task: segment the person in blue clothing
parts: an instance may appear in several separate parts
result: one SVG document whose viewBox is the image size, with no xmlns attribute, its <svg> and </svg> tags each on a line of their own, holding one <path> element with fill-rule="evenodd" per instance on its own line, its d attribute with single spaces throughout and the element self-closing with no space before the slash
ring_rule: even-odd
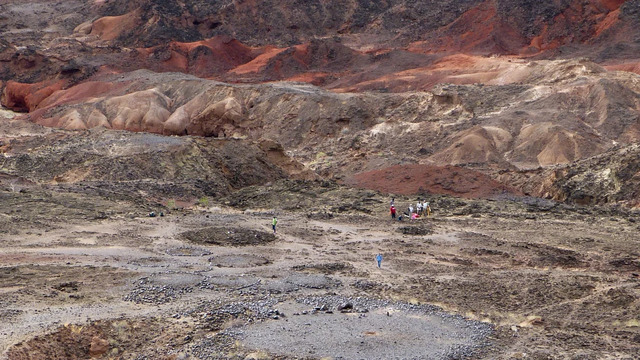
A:
<svg viewBox="0 0 640 360">
<path fill-rule="evenodd" d="M 376 257 L 377 264 L 378 268 L 381 268 L 381 263 L 383 259 L 382 255 L 380 254 L 379 253 Z"/>
</svg>

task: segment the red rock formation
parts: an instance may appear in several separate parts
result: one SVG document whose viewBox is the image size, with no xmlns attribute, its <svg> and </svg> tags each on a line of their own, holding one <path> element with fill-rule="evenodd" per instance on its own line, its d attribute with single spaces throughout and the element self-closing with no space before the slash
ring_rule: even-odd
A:
<svg viewBox="0 0 640 360">
<path fill-rule="evenodd" d="M 494 1 L 489 0 L 467 11 L 454 22 L 439 29 L 429 36 L 430 39 L 413 43 L 409 48 L 410 51 L 433 53 L 456 53 L 460 52 L 467 53 L 492 54 L 511 54 L 516 53 L 524 46 L 525 38 L 511 25 L 499 18 Z"/>
<path fill-rule="evenodd" d="M 444 194 L 470 198 L 488 198 L 505 193 L 510 194 L 521 194 L 516 190 L 504 185 L 479 172 L 452 166 L 437 166 L 417 164 L 410 165 L 399 165 L 377 170 L 357 174 L 344 181 L 348 184 L 359 187 L 380 191 L 385 193 L 400 194 L 406 195 L 411 194 Z"/>
<path fill-rule="evenodd" d="M 262 49 L 255 49 L 245 45 L 230 37 L 224 36 L 191 43 L 184 43 L 174 42 L 164 45 L 148 48 L 138 48 L 139 58 L 139 66 L 157 71 L 177 71 L 191 74 L 201 77 L 215 77 L 241 65 L 248 63 L 262 53 Z"/>
<path fill-rule="evenodd" d="M 450 52 L 462 52 L 472 54 L 519 54 L 530 55 L 556 49 L 564 45 L 577 44 L 596 43 L 601 35 L 619 22 L 620 6 L 626 1 L 622 0 L 606 0 L 574 1 L 563 7 L 559 5 L 543 5 L 539 7 L 548 6 L 548 11 L 536 14 L 535 8 L 518 12 L 518 6 L 510 8 L 507 2 L 488 0 L 468 10 L 456 20 L 427 35 L 427 39 L 415 42 L 408 48 L 412 51 L 433 53 Z M 531 28 L 529 32 L 522 29 Z"/>
<path fill-rule="evenodd" d="M 631 72 L 638 74 L 640 74 L 640 61 L 634 61 L 630 62 L 626 62 L 618 64 L 605 65 L 605 69 L 606 68 L 610 70 L 620 71 Z"/>
<path fill-rule="evenodd" d="M 9 25 L 37 27 L 50 21 L 54 27 L 56 17 L 73 17 L 76 21 L 54 38 L 38 35 L 37 45 L 19 48 L 8 42 L 0 42 L 0 79 L 33 84 L 54 78 L 71 78 L 71 83 L 86 80 L 96 69 L 108 66 L 117 71 L 148 69 L 162 72 L 177 71 L 230 82 L 258 82 L 282 80 L 303 81 L 341 91 L 400 91 L 428 89 L 440 82 L 467 83 L 465 78 L 440 72 L 431 77 L 433 59 L 448 54 L 503 55 L 550 57 L 577 54 L 613 65 L 637 59 L 640 46 L 636 41 L 640 27 L 635 1 L 599 0 L 554 2 L 534 2 L 526 0 L 443 0 L 436 4 L 398 0 L 364 6 L 359 2 L 346 4 L 330 1 L 321 4 L 276 0 L 223 4 L 194 0 L 188 3 L 142 0 L 130 1 L 114 0 L 71 9 L 78 14 L 55 13 L 51 18 L 26 18 L 21 25 L 8 14 Z M 482 82 L 488 77 L 481 74 L 467 80 Z M 17 39 L 22 35 L 10 34 L 2 38 Z M 62 7 L 51 7 L 51 11 L 65 11 Z M 413 52 L 412 57 L 403 53 L 404 48 Z M 276 10 L 265 13 L 265 8 Z"/>
<path fill-rule="evenodd" d="M 49 81 L 33 84 L 25 84 L 12 81 L 8 81 L 2 95 L 1 104 L 10 109 L 23 112 L 36 110 L 41 102 L 50 96 L 56 91 L 62 89 L 66 82 L 63 79 L 58 81 Z"/>
<path fill-rule="evenodd" d="M 139 8 L 134 11 L 118 16 L 108 16 L 97 19 L 92 24 L 90 34 L 107 41 L 115 40 L 126 32 L 131 31 L 134 27 L 139 26 L 141 21 L 140 17 L 143 11 Z"/>
</svg>

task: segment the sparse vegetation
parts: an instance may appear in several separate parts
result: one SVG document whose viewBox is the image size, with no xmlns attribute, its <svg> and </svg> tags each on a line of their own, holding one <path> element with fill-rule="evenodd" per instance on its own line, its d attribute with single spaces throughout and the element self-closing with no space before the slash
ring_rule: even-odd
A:
<svg viewBox="0 0 640 360">
<path fill-rule="evenodd" d="M 169 199 L 168 201 L 167 199 L 166 205 L 167 209 L 172 210 L 176 209 L 176 201 L 173 199 Z"/>
<path fill-rule="evenodd" d="M 202 197 L 198 200 L 198 204 L 200 207 L 207 208 L 209 207 L 209 198 L 205 196 L 206 197 Z"/>
</svg>

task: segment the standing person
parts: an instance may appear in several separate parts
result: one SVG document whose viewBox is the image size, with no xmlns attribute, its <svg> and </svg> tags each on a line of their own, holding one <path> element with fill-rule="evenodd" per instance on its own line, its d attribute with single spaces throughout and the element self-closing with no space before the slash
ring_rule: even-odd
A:
<svg viewBox="0 0 640 360">
<path fill-rule="evenodd" d="M 390 207 L 391 206 L 393 207 L 395 204 L 395 199 L 393 196 L 390 203 Z"/>
<path fill-rule="evenodd" d="M 382 255 L 381 254 L 377 254 L 376 259 L 378 268 L 381 268 L 381 263 L 383 259 Z"/>
<path fill-rule="evenodd" d="M 430 204 L 431 203 L 427 202 L 425 204 L 425 209 L 427 216 L 430 216 L 431 215 L 431 211 Z"/>
<path fill-rule="evenodd" d="M 409 214 L 412 214 L 414 209 L 413 210 L 413 206 L 411 205 L 409 205 L 408 211 L 409 209 Z"/>
<path fill-rule="evenodd" d="M 278 217 L 274 216 L 272 222 L 273 233 L 276 234 L 276 227 L 278 220 L 277 222 L 277 218 Z"/>
<path fill-rule="evenodd" d="M 392 220 L 394 220 L 396 217 L 396 209 L 394 205 L 391 205 L 390 210 Z"/>
<path fill-rule="evenodd" d="M 416 212 L 419 216 L 421 214 L 423 206 L 422 202 L 418 199 L 417 205 L 416 208 Z"/>
</svg>

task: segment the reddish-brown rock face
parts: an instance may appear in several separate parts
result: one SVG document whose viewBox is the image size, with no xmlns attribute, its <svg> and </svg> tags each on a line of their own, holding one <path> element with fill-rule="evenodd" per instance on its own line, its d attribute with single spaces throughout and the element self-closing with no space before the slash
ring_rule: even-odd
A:
<svg viewBox="0 0 640 360">
<path fill-rule="evenodd" d="M 346 4 L 340 1 L 298 2 L 287 0 L 223 3 L 195 0 L 185 2 L 140 0 L 99 2 L 67 1 L 12 1 L 2 5 L 6 20 L 0 50 L 0 79 L 24 82 L 38 82 L 57 77 L 71 78 L 75 82 L 84 80 L 102 66 L 121 71 L 144 69 L 186 72 L 197 76 L 230 81 L 254 82 L 294 79 L 332 88 L 357 90 L 367 88 L 353 85 L 363 81 L 391 77 L 399 71 L 414 69 L 428 70 L 433 61 L 444 54 L 507 55 L 544 58 L 582 56 L 616 65 L 623 60 L 638 59 L 638 1 L 606 0 L 539 2 L 524 0 L 492 0 L 420 2 L 401 0 L 386 2 L 357 1 Z M 384 91 L 405 91 L 407 87 L 392 87 Z M 31 11 L 36 7 L 43 8 L 41 17 Z M 420 78 L 412 88 L 425 88 Z M 55 22 L 62 17 L 64 22 Z"/>
<path fill-rule="evenodd" d="M 385 193 L 402 194 L 415 194 L 419 193 L 444 194 L 469 198 L 486 198 L 505 194 L 512 195 L 520 195 L 519 191 L 500 183 L 481 173 L 466 169 L 452 166 L 439 166 L 415 164 L 409 165 L 397 165 L 378 170 L 360 173 L 346 179 L 346 183 L 354 186 L 377 190 Z"/>
<path fill-rule="evenodd" d="M 19 83 L 14 81 L 8 81 L 5 87 L 1 98 L 3 105 L 15 111 L 32 111 L 36 110 L 39 104 L 50 96 L 55 92 L 62 89 L 64 85 L 65 81 L 45 81 L 40 83 L 30 84 Z"/>
</svg>

